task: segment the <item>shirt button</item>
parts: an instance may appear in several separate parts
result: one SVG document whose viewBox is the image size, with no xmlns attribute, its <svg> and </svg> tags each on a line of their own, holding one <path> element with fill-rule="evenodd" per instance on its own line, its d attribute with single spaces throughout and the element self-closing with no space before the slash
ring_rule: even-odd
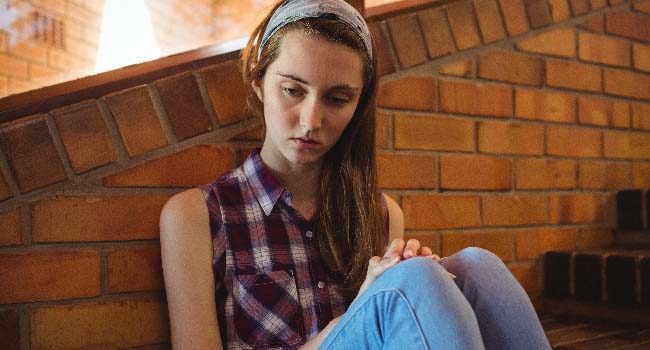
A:
<svg viewBox="0 0 650 350">
<path fill-rule="evenodd" d="M 319 289 L 323 289 L 325 287 L 325 283 L 321 281 L 319 281 L 317 285 Z"/>
<path fill-rule="evenodd" d="M 312 238 L 313 236 L 313 232 L 311 231 L 306 231 L 305 235 L 309 238 Z"/>
</svg>

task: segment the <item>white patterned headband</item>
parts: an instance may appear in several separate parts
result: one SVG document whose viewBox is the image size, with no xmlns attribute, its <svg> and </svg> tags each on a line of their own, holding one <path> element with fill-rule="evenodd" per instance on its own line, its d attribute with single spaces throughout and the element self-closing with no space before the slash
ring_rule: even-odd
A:
<svg viewBox="0 0 650 350">
<path fill-rule="evenodd" d="M 372 62 L 373 56 L 370 33 L 366 23 L 357 10 L 352 6 L 343 0 L 285 0 L 276 10 L 270 19 L 267 25 L 258 49 L 258 61 L 264 47 L 272 35 L 276 33 L 279 29 L 290 23 L 306 18 L 317 18 L 322 17 L 331 18 L 330 16 L 346 24 L 357 33 L 364 43 L 370 61 Z"/>
</svg>

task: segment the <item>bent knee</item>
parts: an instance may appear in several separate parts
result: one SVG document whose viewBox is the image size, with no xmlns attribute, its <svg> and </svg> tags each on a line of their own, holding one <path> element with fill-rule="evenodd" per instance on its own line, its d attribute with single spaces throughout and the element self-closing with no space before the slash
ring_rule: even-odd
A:
<svg viewBox="0 0 650 350">
<path fill-rule="evenodd" d="M 464 265 L 470 264 L 474 266 L 490 266 L 501 265 L 505 266 L 503 262 L 497 255 L 490 251 L 486 249 L 478 247 L 467 247 L 454 254 L 454 258 L 461 260 Z"/>
<path fill-rule="evenodd" d="M 436 279 L 442 276 L 446 276 L 448 275 L 445 269 L 438 263 L 429 257 L 413 257 L 415 258 L 410 258 L 399 263 L 388 271 L 399 276 L 405 277 L 412 281 L 412 277 L 416 277 L 420 281 L 427 278 Z"/>
</svg>

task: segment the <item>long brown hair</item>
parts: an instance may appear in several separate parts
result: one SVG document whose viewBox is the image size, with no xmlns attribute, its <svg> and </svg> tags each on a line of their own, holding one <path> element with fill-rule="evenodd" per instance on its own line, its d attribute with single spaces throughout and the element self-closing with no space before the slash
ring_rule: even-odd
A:
<svg viewBox="0 0 650 350">
<path fill-rule="evenodd" d="M 263 105 L 250 86 L 253 80 L 262 79 L 269 65 L 278 57 L 281 40 L 289 30 L 299 30 L 309 34 L 317 35 L 330 41 L 345 45 L 361 53 L 364 60 L 364 84 L 354 115 L 337 142 L 324 156 L 319 194 L 317 223 L 318 229 L 317 242 L 321 257 L 329 271 L 339 278 L 344 295 L 349 299 L 356 294 L 365 277 L 370 256 L 383 254 L 385 246 L 385 226 L 381 208 L 381 200 L 377 182 L 375 143 L 375 96 L 377 85 L 376 65 L 375 60 L 369 60 L 363 41 L 352 29 L 342 22 L 325 18 L 307 18 L 289 24 L 277 31 L 266 44 L 258 60 L 257 54 L 259 43 L 272 14 L 283 1 L 279 1 L 252 33 L 247 45 L 242 52 L 243 78 L 248 90 L 248 106 L 252 113 L 263 119 Z"/>
</svg>

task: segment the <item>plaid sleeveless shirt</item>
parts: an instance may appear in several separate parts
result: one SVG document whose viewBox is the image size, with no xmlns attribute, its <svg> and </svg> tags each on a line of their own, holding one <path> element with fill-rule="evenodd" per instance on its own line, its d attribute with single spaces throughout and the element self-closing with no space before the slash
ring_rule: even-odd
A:
<svg viewBox="0 0 650 350">
<path fill-rule="evenodd" d="M 345 312 L 345 301 L 339 291 L 339 287 L 322 263 L 316 243 L 315 223 L 307 220 L 291 206 L 291 194 L 280 185 L 263 163 L 258 150 L 252 152 L 243 165 L 228 172 L 213 182 L 199 187 L 203 191 L 208 208 L 213 246 L 212 266 L 214 271 L 218 320 L 224 349 L 292 349 L 297 348 L 316 335 L 334 318 Z M 388 213 L 382 200 L 386 219 Z"/>
</svg>

